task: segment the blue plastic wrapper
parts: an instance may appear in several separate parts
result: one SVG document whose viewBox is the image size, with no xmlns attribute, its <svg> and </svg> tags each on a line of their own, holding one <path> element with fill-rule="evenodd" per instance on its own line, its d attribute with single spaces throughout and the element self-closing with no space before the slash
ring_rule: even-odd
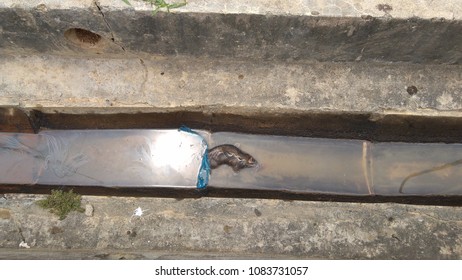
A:
<svg viewBox="0 0 462 280">
<path fill-rule="evenodd" d="M 208 156 L 208 147 L 207 142 L 203 138 L 203 143 L 206 147 L 204 152 L 202 156 L 202 160 L 200 169 L 198 175 L 197 183 L 197 187 L 198 189 L 202 189 L 206 187 L 208 183 L 211 169 L 210 166 Z M 181 126 L 179 130 L 194 134 L 199 136 L 201 135 L 185 126 Z"/>
</svg>

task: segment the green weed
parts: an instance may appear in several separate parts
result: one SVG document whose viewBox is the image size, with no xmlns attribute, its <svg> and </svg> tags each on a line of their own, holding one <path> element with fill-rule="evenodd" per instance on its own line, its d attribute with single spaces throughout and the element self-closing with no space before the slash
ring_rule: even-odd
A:
<svg viewBox="0 0 462 280">
<path fill-rule="evenodd" d="M 45 209 L 49 209 L 50 212 L 58 215 L 60 220 L 62 220 L 72 211 L 84 212 L 85 211 L 81 206 L 81 195 L 74 193 L 71 189 L 68 193 L 61 190 L 52 190 L 50 195 L 45 199 L 37 201 L 37 204 L 41 207 Z"/>
</svg>

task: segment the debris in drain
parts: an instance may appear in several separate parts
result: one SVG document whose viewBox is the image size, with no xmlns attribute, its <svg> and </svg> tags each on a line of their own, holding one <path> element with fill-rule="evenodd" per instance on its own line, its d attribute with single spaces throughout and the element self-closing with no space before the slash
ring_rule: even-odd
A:
<svg viewBox="0 0 462 280">
<path fill-rule="evenodd" d="M 423 175 L 429 173 L 434 172 L 445 169 L 457 166 L 458 165 L 462 164 L 462 159 L 449 163 L 445 164 L 421 171 L 408 175 L 402 182 L 399 189 L 399 193 L 404 193 L 404 187 L 407 181 L 412 178 Z"/>
<path fill-rule="evenodd" d="M 221 165 L 225 164 L 231 167 L 235 172 L 239 172 L 241 169 L 246 168 L 257 167 L 258 163 L 252 156 L 244 152 L 235 146 L 225 144 L 227 145 L 220 145 L 213 148 L 209 151 L 208 156 L 210 161 L 210 165 L 211 169 L 217 168 Z"/>
</svg>

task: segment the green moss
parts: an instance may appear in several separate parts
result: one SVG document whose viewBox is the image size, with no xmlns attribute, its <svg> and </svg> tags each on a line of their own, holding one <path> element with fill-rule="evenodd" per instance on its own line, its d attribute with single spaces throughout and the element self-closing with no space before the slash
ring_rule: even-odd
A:
<svg viewBox="0 0 462 280">
<path fill-rule="evenodd" d="M 68 193 L 61 190 L 52 190 L 50 196 L 43 200 L 37 201 L 37 204 L 41 207 L 46 209 L 50 209 L 50 212 L 58 215 L 60 220 L 62 220 L 72 211 L 84 212 L 84 210 L 81 206 L 81 195 L 74 193 L 71 189 Z"/>
</svg>

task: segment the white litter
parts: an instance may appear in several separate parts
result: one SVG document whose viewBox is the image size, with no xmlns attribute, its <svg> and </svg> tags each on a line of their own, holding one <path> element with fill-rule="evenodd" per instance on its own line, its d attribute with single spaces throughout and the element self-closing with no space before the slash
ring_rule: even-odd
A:
<svg viewBox="0 0 462 280">
<path fill-rule="evenodd" d="M 22 241 L 21 242 L 19 245 L 20 248 L 24 248 L 29 249 L 30 247 L 26 242 Z"/>
<path fill-rule="evenodd" d="M 130 219 L 130 221 L 131 221 L 133 217 L 140 217 L 145 213 L 143 212 L 150 210 L 148 209 L 143 210 L 141 207 L 139 207 L 135 209 Z"/>
</svg>

